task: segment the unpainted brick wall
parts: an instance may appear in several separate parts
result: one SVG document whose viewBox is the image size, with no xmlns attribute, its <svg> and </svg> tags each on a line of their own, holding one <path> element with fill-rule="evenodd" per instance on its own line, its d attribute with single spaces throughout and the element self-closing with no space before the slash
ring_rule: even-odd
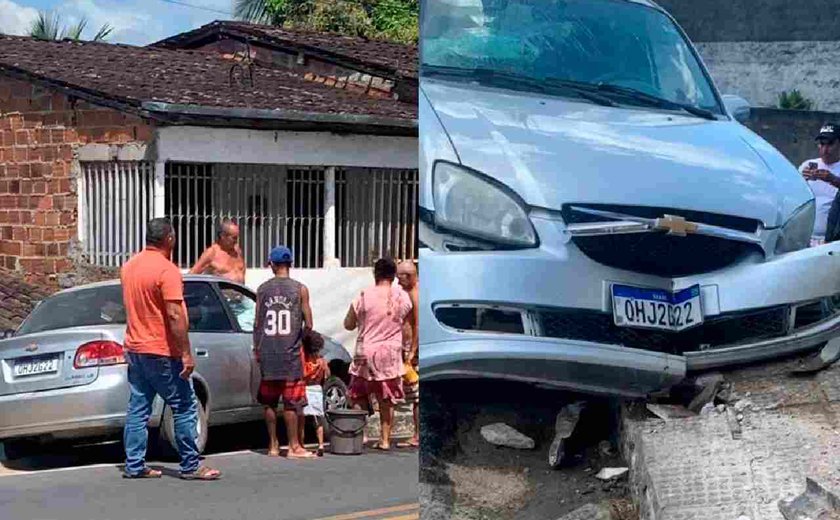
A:
<svg viewBox="0 0 840 520">
<path fill-rule="evenodd" d="M 31 311 L 36 302 L 45 298 L 57 290 L 57 287 L 50 285 L 39 285 L 27 282 L 21 274 L 0 269 L 0 277 L 2 281 L 0 285 L 0 330 L 15 329 Z"/>
<path fill-rule="evenodd" d="M 89 143 L 120 144 L 139 141 L 150 142 L 154 131 L 147 122 L 135 116 L 75 99 L 53 90 L 25 81 L 0 76 L 0 268 L 21 272 L 30 280 L 53 279 L 55 274 L 67 272 L 73 268 L 68 252 L 71 240 L 76 236 L 77 208 L 76 180 L 73 175 L 74 152 L 78 146 Z"/>
</svg>

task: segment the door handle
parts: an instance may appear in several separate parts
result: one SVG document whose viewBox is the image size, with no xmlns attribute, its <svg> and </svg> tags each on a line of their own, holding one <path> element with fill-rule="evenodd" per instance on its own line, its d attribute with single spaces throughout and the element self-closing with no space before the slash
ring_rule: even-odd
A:
<svg viewBox="0 0 840 520">
<path fill-rule="evenodd" d="M 196 349 L 196 356 L 199 357 L 209 357 L 209 354 L 207 350 L 203 349 Z"/>
</svg>

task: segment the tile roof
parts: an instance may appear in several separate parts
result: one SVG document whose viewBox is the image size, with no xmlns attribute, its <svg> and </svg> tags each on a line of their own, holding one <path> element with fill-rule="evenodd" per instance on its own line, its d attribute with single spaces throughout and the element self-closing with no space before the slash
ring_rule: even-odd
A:
<svg viewBox="0 0 840 520">
<path fill-rule="evenodd" d="M 230 82 L 232 62 L 212 53 L 201 51 L 175 50 L 91 42 L 43 41 L 30 38 L 0 35 L 0 73 L 4 70 L 45 81 L 133 107 L 148 101 L 219 108 L 245 108 L 295 111 L 318 114 L 335 114 L 416 120 L 417 105 L 386 99 L 375 99 L 362 94 L 318 84 L 287 71 L 254 67 L 254 88 Z"/>
<path fill-rule="evenodd" d="M 189 48 L 210 39 L 216 39 L 223 34 L 244 39 L 252 39 L 266 44 L 289 48 L 305 49 L 324 56 L 346 60 L 385 71 L 395 76 L 417 78 L 418 71 L 419 55 L 417 46 L 337 34 L 288 29 L 239 21 L 216 21 L 199 28 L 165 39 L 150 46 L 168 48 Z"/>
</svg>

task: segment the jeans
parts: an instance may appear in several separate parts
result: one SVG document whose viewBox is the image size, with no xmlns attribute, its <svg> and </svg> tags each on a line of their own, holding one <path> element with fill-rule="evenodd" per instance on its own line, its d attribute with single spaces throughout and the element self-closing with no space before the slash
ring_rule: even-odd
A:
<svg viewBox="0 0 840 520">
<path fill-rule="evenodd" d="M 148 438 L 148 424 L 155 396 L 159 395 L 172 410 L 176 443 L 181 460 L 180 470 L 185 473 L 194 472 L 199 466 L 199 456 L 196 439 L 196 430 L 198 415 L 195 395 L 191 381 L 184 380 L 179 375 L 184 368 L 180 359 L 127 352 L 126 356 L 128 363 L 128 378 L 130 386 L 130 396 L 124 432 L 124 443 L 126 454 L 126 473 L 135 476 L 144 471 Z"/>
</svg>

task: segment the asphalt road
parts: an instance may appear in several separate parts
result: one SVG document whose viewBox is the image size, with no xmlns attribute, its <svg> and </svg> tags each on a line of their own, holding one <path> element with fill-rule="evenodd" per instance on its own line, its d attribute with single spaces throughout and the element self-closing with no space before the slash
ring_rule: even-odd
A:
<svg viewBox="0 0 840 520">
<path fill-rule="evenodd" d="M 128 480 L 121 478 L 121 450 L 119 444 L 84 448 L 48 454 L 31 460 L 5 462 L 0 470 L 0 520 L 159 520 L 163 519 L 204 520 L 251 520 L 376 519 L 409 520 L 418 518 L 417 486 L 418 459 L 416 450 L 396 450 L 388 453 L 371 450 L 360 456 L 326 455 L 322 458 L 302 461 L 266 457 L 261 445 L 241 441 L 220 446 L 205 457 L 205 463 L 224 472 L 222 480 L 211 482 L 183 481 L 177 478 L 177 462 L 150 461 L 150 466 L 164 469 L 164 478 L 152 480 Z M 246 448 L 235 451 L 222 451 L 226 447 L 242 448 L 244 443 Z"/>
</svg>

